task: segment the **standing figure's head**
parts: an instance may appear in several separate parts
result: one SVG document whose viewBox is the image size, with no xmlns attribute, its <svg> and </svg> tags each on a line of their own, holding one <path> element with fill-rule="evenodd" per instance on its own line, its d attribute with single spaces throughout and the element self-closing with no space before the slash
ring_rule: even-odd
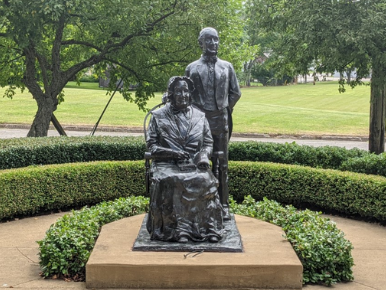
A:
<svg viewBox="0 0 386 290">
<path fill-rule="evenodd" d="M 174 108 L 178 110 L 184 109 L 190 105 L 192 100 L 191 99 L 191 93 L 194 89 L 193 81 L 189 78 L 184 76 L 181 77 L 179 76 L 174 77 L 170 78 L 168 86 L 168 94 L 167 96 L 171 103 Z"/>
<path fill-rule="evenodd" d="M 213 56 L 217 55 L 217 53 L 219 45 L 219 40 L 218 33 L 215 28 L 209 27 L 205 27 L 207 28 L 202 29 L 199 35 L 198 40 L 200 46 L 203 52 L 203 55 Z"/>
</svg>

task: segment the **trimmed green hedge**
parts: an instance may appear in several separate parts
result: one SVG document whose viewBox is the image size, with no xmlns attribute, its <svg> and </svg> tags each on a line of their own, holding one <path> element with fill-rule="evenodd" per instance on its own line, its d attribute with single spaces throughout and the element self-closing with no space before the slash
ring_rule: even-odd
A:
<svg viewBox="0 0 386 290">
<path fill-rule="evenodd" d="M 60 164 L 74 162 L 82 162 L 108 160 L 143 160 L 146 147 L 143 138 L 135 137 L 120 137 L 98 136 L 92 137 L 53 137 L 8 139 L 0 140 L 0 169 L 19 168 L 34 165 Z"/>
<path fill-rule="evenodd" d="M 5 139 L 0 141 L 0 169 L 5 169 L 21 167 L 38 164 L 58 164 L 72 162 L 79 162 L 103 160 L 142 160 L 144 152 L 146 148 L 143 137 L 123 137 L 96 136 L 92 137 L 56 137 L 34 138 Z M 303 165 L 314 167 L 338 169 L 342 163 L 351 158 L 361 157 L 371 155 L 367 151 L 356 149 L 348 150 L 344 148 L 331 146 L 317 147 L 298 145 L 295 143 L 287 143 L 283 144 L 250 141 L 246 142 L 231 142 L 229 146 L 229 156 L 230 160 L 239 161 L 259 161 Z"/>
<path fill-rule="evenodd" d="M 238 162 L 232 161 L 229 165 L 230 192 L 237 201 L 242 201 L 245 196 L 252 195 L 255 199 L 260 200 L 264 197 L 297 206 L 302 205 L 314 206 L 330 211 L 335 211 L 343 214 L 357 215 L 363 218 L 373 218 L 382 222 L 386 222 L 386 178 L 377 176 L 312 168 L 292 165 L 252 162 Z M 52 165 L 0 171 L 0 219 L 10 218 L 18 215 L 33 214 L 41 211 L 93 204 L 123 196 L 136 195 L 145 195 L 144 168 L 144 161 L 112 161 L 76 164 Z"/>
<path fill-rule="evenodd" d="M 55 137 L 6 139 L 0 140 L 0 169 L 7 169 L 24 167 L 33 165 L 60 164 L 74 162 L 83 162 L 107 160 L 142 160 L 146 147 L 143 137 L 125 137 L 96 136 L 92 137 Z M 235 161 L 251 161 L 270 162 L 308 166 L 317 168 L 334 169 L 386 176 L 386 154 L 377 155 L 371 154 L 365 150 L 355 149 L 348 150 L 344 148 L 332 146 L 315 147 L 288 143 L 283 144 L 250 141 L 246 142 L 231 142 L 229 146 L 229 159 Z"/>
<path fill-rule="evenodd" d="M 345 170 L 350 171 L 367 174 L 371 174 L 383 176 L 386 176 L 386 152 L 378 155 L 372 154 L 366 155 L 362 157 L 348 159 L 348 160 L 344 161 L 340 167 L 340 170 Z"/>
<path fill-rule="evenodd" d="M 353 280 L 352 267 L 354 264 L 351 252 L 353 248 L 352 244 L 344 238 L 344 233 L 337 228 L 335 223 L 327 219 L 322 217 L 320 213 L 308 210 L 300 211 L 292 206 L 281 206 L 278 202 L 265 199 L 257 203 L 251 196 L 247 196 L 242 203 L 238 204 L 231 202 L 231 208 L 234 213 L 257 218 L 282 227 L 286 235 L 285 236 L 291 244 L 303 265 L 303 283 L 313 283 L 330 285 L 339 282 Z"/>
<path fill-rule="evenodd" d="M 329 211 L 334 211 L 348 215 L 355 215 L 364 218 L 374 218 L 379 221 L 386 222 L 386 178 L 384 177 L 325 169 L 318 169 L 300 166 L 269 163 L 249 162 L 232 162 L 230 168 L 230 190 L 234 198 L 239 201 L 243 200 L 244 196 L 251 195 L 256 199 L 260 200 L 266 197 L 280 202 L 297 206 L 314 206 Z"/>
<path fill-rule="evenodd" d="M 330 169 L 339 169 L 343 162 L 353 158 L 368 156 L 370 153 L 364 150 L 354 148 L 349 150 L 342 147 L 330 146 L 315 147 L 304 145 L 299 145 L 295 143 L 287 143 L 283 144 L 275 143 L 268 143 L 252 141 L 246 142 L 232 142 L 229 147 L 229 159 L 236 161 L 251 161 L 270 162 L 288 164 L 310 166 L 310 167 Z"/>
<path fill-rule="evenodd" d="M 0 219 L 9 218 L 19 215 L 27 215 L 45 211 L 77 207 L 89 204 L 93 204 L 112 199 L 132 195 L 142 195 L 145 193 L 144 170 L 144 162 L 139 161 L 135 162 L 122 162 L 113 161 L 109 162 L 77 163 L 58 165 L 52 165 L 29 167 L 25 168 L 0 171 Z"/>
<path fill-rule="evenodd" d="M 85 267 L 100 231 L 101 227 L 105 224 L 127 217 L 146 212 L 149 202 L 147 198 L 139 197 L 128 197 L 126 198 L 120 198 L 114 201 L 104 202 L 90 208 L 86 207 L 77 211 L 72 211 L 71 215 L 65 215 L 57 220 L 48 230 L 44 239 L 38 242 L 39 246 L 39 255 L 42 274 L 46 277 L 57 275 L 61 277 L 71 278 L 77 281 L 82 281 L 85 277 Z"/>
</svg>

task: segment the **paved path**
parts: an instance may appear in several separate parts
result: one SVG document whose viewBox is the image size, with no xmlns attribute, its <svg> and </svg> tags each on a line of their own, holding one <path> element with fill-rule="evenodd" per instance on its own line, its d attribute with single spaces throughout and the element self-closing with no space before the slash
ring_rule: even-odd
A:
<svg viewBox="0 0 386 290">
<path fill-rule="evenodd" d="M 300 145 L 321 146 L 335 146 L 344 147 L 348 149 L 357 148 L 365 150 L 368 150 L 368 141 L 361 141 L 360 138 L 341 138 L 335 139 L 331 138 L 325 139 L 313 139 L 305 138 L 301 139 L 297 138 L 282 137 L 278 138 L 263 137 L 247 136 L 235 133 L 232 137 L 230 141 L 246 141 L 250 140 L 259 141 L 263 142 L 290 143 L 294 142 Z M 26 137 L 29 129 L 22 129 L 18 128 L 14 129 L 8 128 L 0 128 L 0 139 L 11 138 L 15 138 Z M 94 135 L 122 136 L 143 136 L 143 133 L 136 133 L 125 131 L 97 131 Z M 80 131 L 66 130 L 67 136 L 89 136 L 91 130 L 87 131 Z M 59 136 L 56 130 L 49 130 L 48 136 Z"/>
<path fill-rule="evenodd" d="M 85 289 L 85 282 L 66 282 L 62 280 L 42 279 L 39 275 L 40 270 L 38 262 L 38 246 L 36 241 L 43 239 L 47 228 L 65 213 L 60 213 L 21 219 L 0 224 L 0 288 L 9 288 L 39 290 L 58 289 Z M 355 281 L 347 283 L 339 283 L 333 286 L 332 289 L 341 290 L 382 290 L 386 289 L 386 277 L 385 273 L 386 265 L 386 228 L 379 225 L 332 216 L 327 216 L 336 222 L 338 227 L 346 234 L 346 238 L 352 242 L 354 246 L 353 255 L 355 265 L 353 269 Z M 326 286 L 306 286 L 302 289 L 309 290 L 327 290 Z"/>
</svg>

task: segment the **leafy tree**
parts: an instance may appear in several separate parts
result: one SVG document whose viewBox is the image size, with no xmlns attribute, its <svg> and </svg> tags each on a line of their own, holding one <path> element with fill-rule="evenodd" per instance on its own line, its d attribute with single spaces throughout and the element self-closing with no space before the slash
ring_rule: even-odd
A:
<svg viewBox="0 0 386 290">
<path fill-rule="evenodd" d="M 279 39 L 276 43 L 275 52 L 277 59 L 284 65 L 290 63 L 294 64 L 297 72 L 303 74 L 308 70 L 308 66 L 315 60 L 317 72 L 331 72 L 336 71 L 343 72 L 352 67 L 356 68 L 357 78 L 348 82 L 341 82 L 340 90 L 344 92 L 344 84 L 348 84 L 352 87 L 362 84 L 361 79 L 369 74 L 371 68 L 370 126 L 369 147 L 370 152 L 380 153 L 384 151 L 386 100 L 385 96 L 386 72 L 386 53 L 385 49 L 386 35 L 386 23 L 384 19 L 386 12 L 386 0 L 331 0 L 327 1 L 313 0 L 288 0 L 284 1 L 272 0 L 248 0 L 247 2 L 254 14 L 259 27 L 267 32 L 276 33 Z"/>
<path fill-rule="evenodd" d="M 201 54 L 196 40 L 200 29 L 206 26 L 213 26 L 218 29 L 225 45 L 221 52 L 227 55 L 230 60 L 236 56 L 235 49 L 240 41 L 235 38 L 241 29 L 237 11 L 241 10 L 241 0 L 100 0 L 3 0 L 0 6 L 0 85 L 7 88 L 5 96 L 12 97 L 16 88 L 28 89 L 37 103 L 38 109 L 28 136 L 46 136 L 51 118 L 58 105 L 63 100 L 65 84 L 70 80 L 79 79 L 86 69 L 93 67 L 99 74 L 109 66 L 112 87 L 118 78 L 125 80 L 122 92 L 125 99 L 135 102 L 142 110 L 156 89 L 165 87 L 167 78 L 173 74 L 183 74 L 185 64 Z M 138 84 L 134 96 L 128 91 L 130 84 Z"/>
</svg>

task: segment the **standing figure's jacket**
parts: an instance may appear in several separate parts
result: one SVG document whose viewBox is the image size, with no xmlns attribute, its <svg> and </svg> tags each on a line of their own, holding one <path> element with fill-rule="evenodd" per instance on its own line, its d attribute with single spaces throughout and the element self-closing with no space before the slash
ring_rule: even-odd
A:
<svg viewBox="0 0 386 290">
<path fill-rule="evenodd" d="M 218 110 L 220 111 L 228 107 L 231 111 L 240 98 L 241 94 L 240 90 L 234 69 L 231 63 L 217 58 L 214 69 L 215 75 L 215 99 Z M 207 99 L 208 85 L 208 66 L 203 57 L 200 58 L 187 66 L 185 74 L 192 79 L 196 89 L 193 91 L 192 98 L 193 104 L 205 112 L 205 99 Z"/>
</svg>

